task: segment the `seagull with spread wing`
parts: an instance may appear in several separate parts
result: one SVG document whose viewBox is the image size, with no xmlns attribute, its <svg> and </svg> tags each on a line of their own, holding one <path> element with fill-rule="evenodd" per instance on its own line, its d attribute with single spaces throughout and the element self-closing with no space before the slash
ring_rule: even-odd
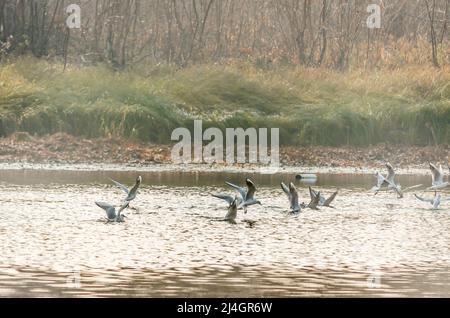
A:
<svg viewBox="0 0 450 318">
<path fill-rule="evenodd" d="M 426 189 L 429 190 L 435 190 L 444 188 L 448 186 L 450 182 L 444 182 L 444 174 L 442 168 L 442 166 L 439 167 L 439 170 L 434 164 L 430 163 L 429 164 L 430 170 L 432 174 L 432 186 Z"/>
<path fill-rule="evenodd" d="M 129 202 L 124 202 L 124 203 L 119 209 L 116 214 L 116 208 L 112 205 L 108 203 L 100 202 L 95 202 L 95 204 L 101 208 L 106 211 L 107 218 L 109 222 L 124 222 L 125 215 L 121 214 L 121 212 L 129 206 Z"/>
<path fill-rule="evenodd" d="M 228 185 L 237 190 L 241 197 L 242 201 L 238 206 L 238 208 L 244 207 L 244 213 L 247 213 L 247 207 L 253 205 L 257 204 L 261 205 L 261 202 L 255 199 L 254 196 L 256 189 L 255 185 L 252 180 L 251 181 L 248 177 L 246 180 L 246 188 L 238 186 L 229 182 L 224 182 Z"/>
<path fill-rule="evenodd" d="M 123 191 L 125 192 L 126 196 L 123 201 L 124 203 L 127 202 L 129 203 L 130 202 L 135 199 L 138 192 L 138 189 L 142 181 L 142 177 L 140 176 L 139 175 L 136 179 L 135 185 L 130 189 L 129 189 L 124 185 L 112 179 L 110 179 L 113 183 Z"/>
<path fill-rule="evenodd" d="M 387 163 L 386 162 L 386 166 L 388 170 L 388 173 L 386 177 L 384 176 L 379 172 L 376 173 L 377 181 L 377 183 L 371 190 L 375 192 L 375 196 L 380 191 L 386 186 L 386 190 L 393 190 L 397 193 L 398 197 L 398 198 L 402 198 L 403 194 L 401 190 L 401 185 L 399 184 L 395 184 L 395 172 L 391 164 Z"/>
</svg>

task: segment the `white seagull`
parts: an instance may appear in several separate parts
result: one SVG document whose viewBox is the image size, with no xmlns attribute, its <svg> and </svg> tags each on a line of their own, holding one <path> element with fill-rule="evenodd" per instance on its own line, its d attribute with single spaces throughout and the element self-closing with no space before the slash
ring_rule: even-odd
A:
<svg viewBox="0 0 450 318">
<path fill-rule="evenodd" d="M 125 202 L 129 202 L 128 203 L 135 199 L 138 191 L 138 189 L 142 181 L 142 177 L 140 176 L 139 175 L 136 179 L 135 185 L 129 190 L 126 186 L 112 179 L 110 179 L 113 183 L 123 191 L 126 193 L 126 196 L 124 200 L 123 201 L 125 205 Z"/>
<path fill-rule="evenodd" d="M 426 189 L 429 190 L 435 190 L 444 188 L 448 186 L 450 182 L 444 182 L 444 174 L 442 168 L 442 166 L 439 167 L 439 170 L 434 164 L 430 163 L 429 162 L 429 166 L 432 174 L 432 186 Z"/>
<path fill-rule="evenodd" d="M 386 190 L 393 190 L 397 193 L 398 197 L 398 198 L 402 198 L 403 194 L 401 190 L 401 186 L 396 184 L 389 180 L 394 180 L 395 173 L 390 165 L 386 164 L 388 168 L 388 173 L 387 177 L 385 177 L 379 172 L 376 173 L 377 181 L 377 183 L 371 190 L 375 192 L 375 196 L 380 191 L 382 191 L 382 189 L 385 185 L 387 187 Z"/>
<path fill-rule="evenodd" d="M 246 188 L 240 187 L 229 182 L 224 182 L 228 185 L 232 187 L 237 190 L 240 195 L 242 199 L 242 201 L 238 206 L 238 208 L 244 208 L 244 213 L 247 213 L 247 207 L 252 205 L 257 204 L 261 205 L 261 202 L 255 199 L 254 198 L 254 193 L 256 192 L 256 188 L 254 183 L 249 179 L 247 177 L 246 182 L 247 187 Z"/>
<path fill-rule="evenodd" d="M 114 206 L 108 203 L 100 202 L 95 202 L 95 204 L 104 210 L 105 210 L 107 217 L 108 221 L 113 222 L 124 222 L 124 218 L 126 216 L 120 213 L 129 206 L 129 202 L 125 202 L 120 208 L 116 214 L 116 210 Z"/>
<path fill-rule="evenodd" d="M 297 213 L 301 211 L 301 208 L 298 201 L 298 193 L 296 188 L 294 184 L 291 182 L 288 188 L 282 181 L 281 183 L 281 187 L 284 192 L 287 196 L 289 200 L 290 204 L 290 209 L 292 213 Z"/>
</svg>

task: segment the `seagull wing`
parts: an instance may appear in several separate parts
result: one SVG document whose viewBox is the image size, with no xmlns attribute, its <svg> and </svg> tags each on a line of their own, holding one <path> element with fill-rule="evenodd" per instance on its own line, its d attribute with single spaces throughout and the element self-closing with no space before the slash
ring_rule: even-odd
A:
<svg viewBox="0 0 450 318">
<path fill-rule="evenodd" d="M 238 191 L 241 196 L 244 201 L 245 199 L 247 194 L 247 190 L 244 188 L 238 186 L 229 182 L 225 182 L 225 183 L 233 188 Z"/>
<path fill-rule="evenodd" d="M 377 177 L 377 184 L 376 186 L 378 189 L 381 188 L 381 187 L 385 181 L 387 181 L 383 175 L 379 172 L 378 171 L 376 175 Z"/>
<path fill-rule="evenodd" d="M 118 187 L 127 194 L 129 193 L 129 192 L 128 188 L 124 185 L 110 178 L 111 181 Z"/>
<path fill-rule="evenodd" d="M 109 204 L 110 203 L 99 202 L 95 202 L 95 204 L 104 210 L 105 210 L 108 219 L 114 219 L 116 216 L 115 207 Z"/>
<path fill-rule="evenodd" d="M 233 199 L 233 197 L 229 195 L 219 194 L 212 194 L 212 196 L 226 201 L 229 205 L 231 205 L 235 199 L 234 197 Z"/>
<path fill-rule="evenodd" d="M 128 194 L 127 199 L 126 197 L 125 201 L 129 201 L 133 200 L 136 196 L 137 192 L 141 182 L 140 179 L 141 181 L 140 176 L 136 181 L 136 182 L 132 189 L 127 192 Z M 127 188 L 125 187 L 124 187 L 125 189 Z"/>
<path fill-rule="evenodd" d="M 288 196 L 289 200 L 291 199 L 291 195 L 290 190 L 286 184 L 285 185 L 282 181 L 281 184 L 280 183 L 282 189 L 287 196 Z"/>
<path fill-rule="evenodd" d="M 386 178 L 388 182 L 392 183 L 394 182 L 395 172 L 391 164 L 387 163 L 386 165 L 388 172 L 388 174 Z"/>
<path fill-rule="evenodd" d="M 309 188 L 309 192 L 311 201 L 312 201 L 317 197 L 317 193 L 310 187 Z"/>
<path fill-rule="evenodd" d="M 432 175 L 432 180 L 433 184 L 436 183 L 442 183 L 443 181 L 443 177 L 442 170 L 437 168 L 434 164 L 430 163 L 429 164 Z"/>
<path fill-rule="evenodd" d="M 120 219 L 121 212 L 125 209 L 128 208 L 129 204 L 129 201 L 125 201 L 120 208 L 118 212 L 117 217 Z"/>
<path fill-rule="evenodd" d="M 417 199 L 421 201 L 426 202 L 433 204 L 434 202 L 434 200 L 432 199 L 427 199 L 419 196 L 415 194 L 414 195 Z"/>
<path fill-rule="evenodd" d="M 255 191 L 256 193 L 256 189 L 255 185 L 252 180 L 251 180 L 247 178 L 246 181 L 247 187 L 248 189 L 247 194 L 245 199 L 248 200 L 249 200 L 253 199 L 254 195 Z"/>
<path fill-rule="evenodd" d="M 308 205 L 309 208 L 313 209 L 317 209 L 317 205 L 319 204 L 320 194 L 320 192 L 318 192 L 316 196 L 313 196 L 312 190 L 311 187 L 309 187 L 310 191 L 311 200 L 309 204 Z"/>
<path fill-rule="evenodd" d="M 331 203 L 335 198 L 338 193 L 338 191 L 335 191 L 332 195 L 325 200 L 323 204 L 325 206 L 330 206 Z"/>
</svg>

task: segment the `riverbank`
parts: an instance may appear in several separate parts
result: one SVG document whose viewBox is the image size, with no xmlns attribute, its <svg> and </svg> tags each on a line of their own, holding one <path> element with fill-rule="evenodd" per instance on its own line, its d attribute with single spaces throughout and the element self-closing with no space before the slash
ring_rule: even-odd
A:
<svg viewBox="0 0 450 318">
<path fill-rule="evenodd" d="M 86 138 L 114 137 L 156 144 L 169 144 L 172 131 L 180 126 L 192 130 L 194 119 L 203 119 L 203 129 L 215 127 L 223 131 L 227 128 L 267 128 L 278 127 L 282 146 L 339 146 L 348 145 L 360 147 L 384 142 L 405 145 L 450 144 L 450 71 L 446 68 L 439 70 L 427 65 L 406 66 L 396 69 L 365 70 L 359 69 L 343 72 L 332 71 L 320 68 L 282 67 L 263 69 L 243 61 L 232 61 L 211 65 L 207 64 L 178 69 L 165 65 L 145 65 L 139 68 L 115 71 L 104 65 L 89 66 L 69 65 L 64 69 L 62 64 L 30 58 L 19 58 L 0 65 L 0 137 L 8 136 L 15 132 L 25 131 L 33 135 L 44 135 L 62 132 Z"/>
<path fill-rule="evenodd" d="M 141 142 L 132 142 L 117 138 L 86 139 L 61 133 L 39 137 L 32 136 L 26 133 L 15 133 L 9 137 L 0 139 L 0 163 L 4 164 L 87 165 L 121 165 L 145 167 L 160 164 L 171 165 L 171 146 L 153 144 Z M 311 167 L 351 169 L 377 169 L 387 161 L 391 162 L 394 166 L 404 169 L 418 169 L 427 168 L 428 162 L 441 162 L 444 166 L 446 161 L 450 161 L 450 145 L 445 145 L 438 147 L 422 147 L 398 145 L 380 144 L 375 146 L 363 147 L 324 147 L 320 146 L 312 147 L 280 147 L 280 159 L 283 167 Z M 236 164 L 231 166 L 223 165 L 206 165 L 212 169 L 220 167 L 237 168 L 250 168 L 251 165 Z"/>
</svg>

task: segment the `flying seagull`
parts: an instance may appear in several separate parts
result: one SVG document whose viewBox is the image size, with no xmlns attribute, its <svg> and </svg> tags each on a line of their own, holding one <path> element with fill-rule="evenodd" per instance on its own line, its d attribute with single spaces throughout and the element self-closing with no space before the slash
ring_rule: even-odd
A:
<svg viewBox="0 0 450 318">
<path fill-rule="evenodd" d="M 388 173 L 386 177 L 382 175 L 382 174 L 378 172 L 376 173 L 377 181 L 377 185 L 372 188 L 373 189 L 371 190 L 375 192 L 375 196 L 379 191 L 382 191 L 383 186 L 386 186 L 386 191 L 393 190 L 397 193 L 398 197 L 399 198 L 403 198 L 404 193 L 422 186 L 422 184 L 415 185 L 404 189 L 403 190 L 400 184 L 395 182 L 395 172 L 391 164 L 390 163 L 386 163 L 386 167 L 388 171 Z"/>
<path fill-rule="evenodd" d="M 397 193 L 398 197 L 399 198 L 403 198 L 403 193 L 401 189 L 401 185 L 400 184 L 395 182 L 395 172 L 393 167 L 389 162 L 385 164 L 385 165 L 388 171 L 388 173 L 383 184 L 383 185 L 387 186 L 388 190 L 393 190 Z"/>
<path fill-rule="evenodd" d="M 434 210 L 438 209 L 439 206 L 441 202 L 441 194 L 439 194 L 435 192 L 435 195 L 433 199 L 427 199 L 419 196 L 415 194 L 414 194 L 417 199 L 421 201 L 431 203 L 433 207 L 432 209 Z"/>
<path fill-rule="evenodd" d="M 397 193 L 398 197 L 398 198 L 402 198 L 403 194 L 401 190 L 401 186 L 396 184 L 391 181 L 387 179 L 394 180 L 395 173 L 394 172 L 392 168 L 389 164 L 390 168 L 387 165 L 388 169 L 388 173 L 387 177 L 385 177 L 379 172 L 376 173 L 377 181 L 377 183 L 371 190 L 375 192 L 375 196 L 380 191 L 382 191 L 383 186 L 387 186 L 386 190 L 393 190 Z"/>
<path fill-rule="evenodd" d="M 108 203 L 100 202 L 95 202 L 95 204 L 104 210 L 105 210 L 107 217 L 108 221 L 113 222 L 124 222 L 124 217 L 126 216 L 120 213 L 129 206 L 129 202 L 127 200 L 120 208 L 116 214 L 116 208 L 112 205 Z"/>
<path fill-rule="evenodd" d="M 281 183 L 281 187 L 282 189 L 289 199 L 291 212 L 296 213 L 300 212 L 301 208 L 298 201 L 298 193 L 296 188 L 293 183 L 289 183 L 289 187 L 287 187 L 282 181 Z"/>
<path fill-rule="evenodd" d="M 318 196 L 319 196 L 319 201 L 318 206 L 333 207 L 330 205 L 333 200 L 334 200 L 338 193 L 338 191 L 336 191 L 333 193 L 332 193 L 330 197 L 326 198 L 324 196 L 320 195 L 320 192 L 318 192 L 311 188 L 311 192 L 315 197 Z"/>
<path fill-rule="evenodd" d="M 138 189 L 142 181 L 142 177 L 140 176 L 139 175 L 136 179 L 135 185 L 129 190 L 126 186 L 112 179 L 110 179 L 113 183 L 123 191 L 126 193 L 126 196 L 123 202 L 128 202 L 128 203 L 135 199 L 137 194 Z"/>
<path fill-rule="evenodd" d="M 441 165 L 439 169 L 433 164 L 429 162 L 429 166 L 432 174 L 432 186 L 426 189 L 429 190 L 435 190 L 444 188 L 448 186 L 450 182 L 444 182 L 444 174 Z"/>
<path fill-rule="evenodd" d="M 254 198 L 254 194 L 256 190 L 255 184 L 251 180 L 247 178 L 246 183 L 247 187 L 246 188 L 240 187 L 236 185 L 229 182 L 224 182 L 228 185 L 232 187 L 236 190 L 237 190 L 241 197 L 242 201 L 238 206 L 238 208 L 244 208 L 244 213 L 247 213 L 247 207 L 252 205 L 257 204 L 261 205 L 261 202 L 255 199 Z"/>
</svg>

